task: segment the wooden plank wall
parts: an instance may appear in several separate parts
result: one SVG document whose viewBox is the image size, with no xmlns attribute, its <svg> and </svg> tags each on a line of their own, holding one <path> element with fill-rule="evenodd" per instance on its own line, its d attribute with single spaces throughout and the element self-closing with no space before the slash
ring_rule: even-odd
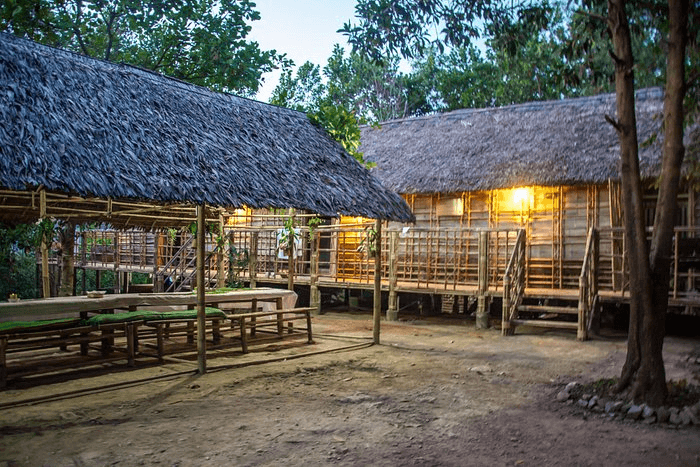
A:
<svg viewBox="0 0 700 467">
<path fill-rule="evenodd" d="M 502 229 L 507 228 L 525 228 L 528 237 L 527 260 L 527 286 L 547 288 L 576 288 L 584 254 L 587 232 L 591 226 L 608 226 L 622 219 L 611 215 L 609 187 L 605 184 L 596 186 L 532 187 L 450 194 L 412 195 L 404 196 L 416 216 L 416 228 L 426 227 L 443 229 L 480 228 Z M 461 247 L 467 256 L 476 253 L 477 245 L 466 244 Z M 389 228 L 400 228 L 392 224 Z"/>
</svg>

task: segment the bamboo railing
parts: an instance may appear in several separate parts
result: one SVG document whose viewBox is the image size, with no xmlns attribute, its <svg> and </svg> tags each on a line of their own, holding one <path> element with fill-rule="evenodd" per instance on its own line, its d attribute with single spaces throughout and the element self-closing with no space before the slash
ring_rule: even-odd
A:
<svg viewBox="0 0 700 467">
<path fill-rule="evenodd" d="M 514 330 L 511 326 L 511 321 L 517 317 L 517 310 L 523 299 L 525 288 L 526 264 L 525 260 L 526 254 L 526 235 L 524 230 L 519 230 L 513 250 L 503 276 L 502 326 L 502 335 L 512 335 Z"/>
</svg>

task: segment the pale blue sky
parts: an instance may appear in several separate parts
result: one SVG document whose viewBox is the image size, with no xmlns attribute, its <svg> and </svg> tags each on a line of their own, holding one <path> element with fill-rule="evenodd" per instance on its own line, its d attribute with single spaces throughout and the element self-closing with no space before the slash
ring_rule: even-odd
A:
<svg viewBox="0 0 700 467">
<path fill-rule="evenodd" d="M 261 20 L 253 22 L 249 38 L 258 42 L 263 50 L 275 49 L 280 53 L 286 53 L 298 66 L 308 61 L 324 67 L 335 43 L 347 46 L 346 37 L 335 32 L 346 22 L 354 18 L 355 0 L 257 0 L 255 9 L 261 13 Z M 280 77 L 278 72 L 264 75 L 265 80 L 257 96 L 258 100 L 267 102 Z"/>
</svg>

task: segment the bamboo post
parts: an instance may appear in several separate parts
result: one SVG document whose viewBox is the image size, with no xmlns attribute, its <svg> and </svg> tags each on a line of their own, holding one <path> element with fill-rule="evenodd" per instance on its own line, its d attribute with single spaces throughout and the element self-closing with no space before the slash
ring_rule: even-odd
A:
<svg viewBox="0 0 700 467">
<path fill-rule="evenodd" d="M 397 263 L 398 231 L 392 231 L 390 234 L 389 257 L 389 298 L 387 314 L 387 321 L 398 321 L 398 295 L 396 290 L 397 282 Z"/>
<path fill-rule="evenodd" d="M 373 324 L 373 336 L 374 344 L 379 344 L 380 342 L 381 301 L 381 219 L 376 220 L 375 250 L 374 281 Z"/>
<path fill-rule="evenodd" d="M 318 273 L 320 238 L 318 231 L 314 230 L 312 234 L 310 245 L 311 247 L 310 281 L 310 306 L 314 308 L 313 313 L 317 315 L 321 313 L 321 300 L 320 291 L 318 285 Z"/>
<path fill-rule="evenodd" d="M 479 256 L 478 263 L 478 300 L 476 316 L 476 329 L 488 329 L 488 311 L 490 298 L 488 294 L 488 231 L 480 231 L 479 235 L 478 252 Z"/>
<path fill-rule="evenodd" d="M 43 298 L 47 298 L 50 297 L 50 280 L 48 258 L 48 247 L 47 242 L 45 236 L 42 238 L 41 249 L 41 258 L 42 294 Z"/>
<path fill-rule="evenodd" d="M 205 248 L 205 205 L 201 204 L 197 206 L 196 262 L 197 298 L 197 339 L 198 361 L 198 369 L 200 374 L 206 374 L 206 347 L 205 332 L 206 328 L 205 317 L 205 285 L 204 270 Z"/>
<path fill-rule="evenodd" d="M 503 336 L 510 335 L 511 326 L 510 325 L 510 276 L 505 274 L 503 281 L 503 286 L 502 313 L 502 324 L 501 328 Z"/>
<path fill-rule="evenodd" d="M 42 235 L 41 252 L 41 262 L 42 266 L 41 270 L 42 282 L 42 294 L 43 298 L 47 298 L 51 296 L 50 289 L 50 280 L 48 258 L 48 247 L 46 235 Z M 45 219 L 47 209 L 46 194 L 45 189 L 40 189 L 40 215 L 41 219 Z"/>
<path fill-rule="evenodd" d="M 249 272 L 249 276 L 250 288 L 255 288 L 256 286 L 257 265 L 258 239 L 258 231 L 251 232 L 250 242 L 249 263 L 248 262 Z"/>
<path fill-rule="evenodd" d="M 220 231 L 219 233 L 220 237 L 217 241 L 219 248 L 217 255 L 217 272 L 216 281 L 217 287 L 221 288 L 225 286 L 224 262 L 225 254 L 225 247 L 224 224 L 223 216 L 220 212 L 219 219 L 219 227 Z"/>
<path fill-rule="evenodd" d="M 294 291 L 294 284 L 295 262 L 295 243 L 296 237 L 294 229 L 295 224 L 294 219 L 294 210 L 290 208 L 290 215 L 291 219 L 289 237 L 288 267 L 288 290 Z"/>
</svg>

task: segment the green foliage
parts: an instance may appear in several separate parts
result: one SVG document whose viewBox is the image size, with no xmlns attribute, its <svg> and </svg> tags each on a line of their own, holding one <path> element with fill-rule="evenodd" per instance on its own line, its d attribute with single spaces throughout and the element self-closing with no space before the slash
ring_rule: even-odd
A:
<svg viewBox="0 0 700 467">
<path fill-rule="evenodd" d="M 311 112 L 318 111 L 318 107 L 326 91 L 326 86 L 322 83 L 322 79 L 319 66 L 307 61 L 297 69 L 296 76 L 293 76 L 292 71 L 288 70 L 283 74 L 270 99 L 270 103 L 276 105 L 297 110 L 304 112 Z"/>
<path fill-rule="evenodd" d="M 9 0 L 0 7 L 0 29 L 44 43 L 69 49 L 89 56 L 136 65 L 216 90 L 251 95 L 257 91 L 262 74 L 278 67 L 289 67 L 291 62 L 274 50 L 262 51 L 256 42 L 245 40 L 251 28 L 248 23 L 260 19 L 254 3 L 249 0 Z"/>
<path fill-rule="evenodd" d="M 358 149 L 360 144 L 360 129 L 358 120 L 354 112 L 342 106 L 324 102 L 320 104 L 318 111 L 307 114 L 312 122 L 325 130 L 333 139 L 341 144 L 343 148 L 359 162 L 367 167 L 371 167 L 376 164 L 365 162 L 363 155 Z"/>
<path fill-rule="evenodd" d="M 318 226 L 322 224 L 323 220 L 321 218 L 317 217 L 308 218 L 307 225 L 309 229 L 308 235 L 310 242 L 313 238 L 313 235 L 315 230 Z"/>
<path fill-rule="evenodd" d="M 248 250 L 244 249 L 240 250 L 233 246 L 230 247 L 229 254 L 229 268 L 227 276 L 226 285 L 228 288 L 239 289 L 244 287 L 244 282 L 242 278 L 242 273 L 248 268 L 250 259 Z"/>
<path fill-rule="evenodd" d="M 0 261 L 0 301 L 5 301 L 13 293 L 17 294 L 18 298 L 24 299 L 37 298 L 41 295 L 41 291 L 37 289 L 37 274 L 36 257 L 33 252 L 29 253 L 22 251 L 15 251 L 9 261 L 5 260 Z"/>
</svg>

